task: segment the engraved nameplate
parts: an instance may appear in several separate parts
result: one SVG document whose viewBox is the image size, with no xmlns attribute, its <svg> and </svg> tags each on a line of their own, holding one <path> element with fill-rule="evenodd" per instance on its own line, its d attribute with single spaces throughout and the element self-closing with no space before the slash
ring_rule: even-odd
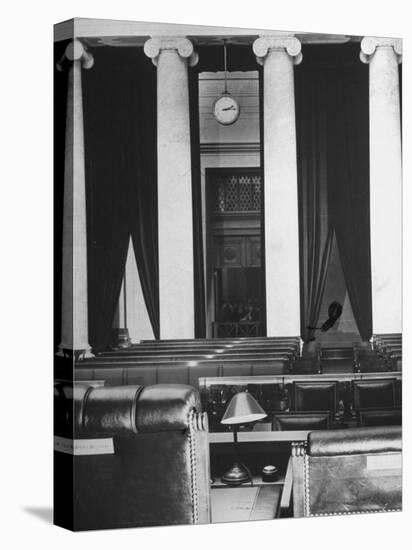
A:
<svg viewBox="0 0 412 550">
<path fill-rule="evenodd" d="M 59 436 L 54 436 L 54 450 L 60 452 L 71 454 L 75 456 L 100 455 L 105 454 L 114 454 L 113 438 L 85 439 L 81 439 L 73 440 L 68 438 L 64 438 Z"/>
</svg>

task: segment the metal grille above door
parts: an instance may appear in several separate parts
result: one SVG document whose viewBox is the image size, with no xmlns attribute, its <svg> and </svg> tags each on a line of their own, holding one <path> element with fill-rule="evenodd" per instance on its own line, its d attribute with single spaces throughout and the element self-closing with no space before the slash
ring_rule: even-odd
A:
<svg viewBox="0 0 412 550">
<path fill-rule="evenodd" d="M 225 174 L 219 177 L 213 182 L 212 195 L 212 207 L 214 213 L 229 213 L 254 212 L 259 213 L 261 209 L 261 176 L 256 174 L 240 173 L 235 174 Z"/>
</svg>

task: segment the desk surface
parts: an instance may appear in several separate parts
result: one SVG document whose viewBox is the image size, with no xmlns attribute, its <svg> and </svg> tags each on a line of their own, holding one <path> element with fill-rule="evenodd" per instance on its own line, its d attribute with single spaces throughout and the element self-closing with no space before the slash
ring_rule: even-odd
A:
<svg viewBox="0 0 412 550">
<path fill-rule="evenodd" d="M 239 443 L 277 442 L 293 442 L 306 441 L 309 433 L 316 430 L 271 430 L 271 424 L 266 423 L 262 424 L 257 423 L 254 430 L 238 432 L 238 439 Z M 209 432 L 209 443 L 214 444 L 233 443 L 233 432 L 226 431 L 224 432 Z M 340 429 L 357 427 L 357 423 L 353 421 L 345 421 L 345 423 L 334 428 L 336 431 Z M 257 426 L 265 427 L 265 429 L 256 429 Z"/>
<path fill-rule="evenodd" d="M 281 483 L 255 486 L 229 487 L 212 487 L 211 496 L 212 518 L 212 523 L 262 520 L 273 519 L 279 515 L 281 497 L 283 485 Z"/>
<path fill-rule="evenodd" d="M 295 430 L 297 431 L 258 431 L 238 432 L 238 439 L 239 443 L 246 442 L 278 442 L 282 441 L 286 442 L 305 441 L 307 440 L 307 434 L 314 430 L 307 430 L 301 431 Z M 209 443 L 233 443 L 233 432 L 209 432 Z"/>
<path fill-rule="evenodd" d="M 275 481 L 270 482 L 266 482 L 262 481 L 262 475 L 253 475 L 252 478 L 254 487 L 263 486 L 279 485 L 283 485 L 285 478 L 284 473 L 280 473 L 278 479 Z M 211 487 L 212 489 L 219 488 L 234 488 L 232 487 L 228 487 L 228 485 L 222 482 L 220 477 L 216 477 L 213 481 Z M 243 484 L 240 488 L 246 488 L 251 486 L 249 481 L 248 485 L 247 483 Z"/>
</svg>

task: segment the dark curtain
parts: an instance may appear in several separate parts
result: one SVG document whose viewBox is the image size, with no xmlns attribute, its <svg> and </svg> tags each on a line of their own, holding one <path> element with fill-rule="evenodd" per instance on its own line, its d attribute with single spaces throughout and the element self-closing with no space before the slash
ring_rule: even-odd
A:
<svg viewBox="0 0 412 550">
<path fill-rule="evenodd" d="M 89 339 L 93 348 L 100 349 L 109 343 L 113 319 L 116 307 L 125 266 L 129 236 L 128 202 L 124 200 L 128 190 L 128 160 L 125 153 L 124 146 L 128 139 L 129 125 L 127 109 L 127 92 L 119 84 L 119 79 L 124 80 L 121 64 L 116 63 L 115 52 L 104 49 L 97 49 L 93 54 L 96 60 L 93 68 L 87 71 L 82 71 L 83 84 L 85 145 L 87 196 L 88 252 Z"/>
<path fill-rule="evenodd" d="M 264 207 L 265 203 L 265 191 L 264 168 L 264 94 L 264 72 L 262 66 L 258 65 L 259 89 L 259 124 L 260 146 L 260 157 L 261 179 L 261 252 L 260 256 L 261 260 L 261 267 L 260 271 L 261 277 L 261 335 L 266 335 L 267 318 L 266 311 L 266 279 L 265 228 L 265 211 Z"/>
<path fill-rule="evenodd" d="M 132 208 L 131 213 L 131 233 L 143 295 L 155 338 L 160 339 L 159 298 L 158 243 L 157 177 L 157 92 L 156 67 L 151 63 L 140 49 L 134 54 L 138 59 L 138 65 L 133 68 L 136 72 L 133 93 L 136 111 L 136 117 L 133 123 L 135 127 L 135 139 L 128 142 L 128 150 L 133 163 L 133 168 L 135 176 L 131 183 Z"/>
<path fill-rule="evenodd" d="M 93 348 L 100 349 L 108 345 L 124 271 L 130 235 L 132 235 L 143 291 L 155 333 L 158 325 L 157 239 L 156 181 L 155 177 L 156 165 L 156 119 L 153 105 L 155 69 L 150 79 L 149 64 L 138 49 L 127 49 L 96 48 L 93 52 L 96 62 L 91 70 L 83 71 L 83 85 L 87 198 L 88 245 L 89 338 Z"/>
<path fill-rule="evenodd" d="M 259 66 L 257 65 L 256 58 L 250 45 L 246 44 L 242 45 L 227 44 L 227 67 L 228 71 L 246 71 L 257 70 Z M 212 71 L 224 71 L 224 52 L 223 43 L 213 46 L 200 46 L 196 47 L 196 51 L 199 55 L 199 62 L 196 68 L 197 72 Z"/>
<path fill-rule="evenodd" d="M 189 93 L 190 115 L 191 160 L 192 186 L 193 239 L 194 271 L 194 300 L 195 338 L 206 338 L 205 284 L 205 277 L 203 249 L 202 211 L 201 186 L 200 149 L 199 114 L 199 93 L 198 70 L 195 68 L 189 70 Z"/>
<path fill-rule="evenodd" d="M 325 70 L 304 64 L 295 70 L 296 122 L 299 211 L 301 282 L 301 334 L 304 341 L 309 342 L 314 335 L 314 330 L 307 327 L 317 327 L 320 310 L 325 287 L 333 240 L 333 230 L 328 211 L 328 181 L 326 145 L 327 141 L 327 98 Z"/>
<path fill-rule="evenodd" d="M 352 62 L 337 70 L 331 70 L 329 75 L 328 110 L 328 158 L 329 206 L 335 229 L 338 247 L 349 297 L 356 322 L 362 339 L 369 340 L 372 334 L 371 264 L 370 257 L 369 186 L 369 111 L 368 66 L 363 64 L 354 56 Z"/>
</svg>

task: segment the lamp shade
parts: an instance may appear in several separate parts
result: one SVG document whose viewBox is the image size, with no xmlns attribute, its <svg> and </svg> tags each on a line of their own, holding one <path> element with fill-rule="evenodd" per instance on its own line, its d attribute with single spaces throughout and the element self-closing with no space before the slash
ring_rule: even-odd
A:
<svg viewBox="0 0 412 550">
<path fill-rule="evenodd" d="M 225 412 L 221 421 L 222 424 L 241 424 L 256 421 L 265 418 L 267 415 L 260 405 L 250 393 L 246 392 L 239 392 L 233 396 Z"/>
</svg>

